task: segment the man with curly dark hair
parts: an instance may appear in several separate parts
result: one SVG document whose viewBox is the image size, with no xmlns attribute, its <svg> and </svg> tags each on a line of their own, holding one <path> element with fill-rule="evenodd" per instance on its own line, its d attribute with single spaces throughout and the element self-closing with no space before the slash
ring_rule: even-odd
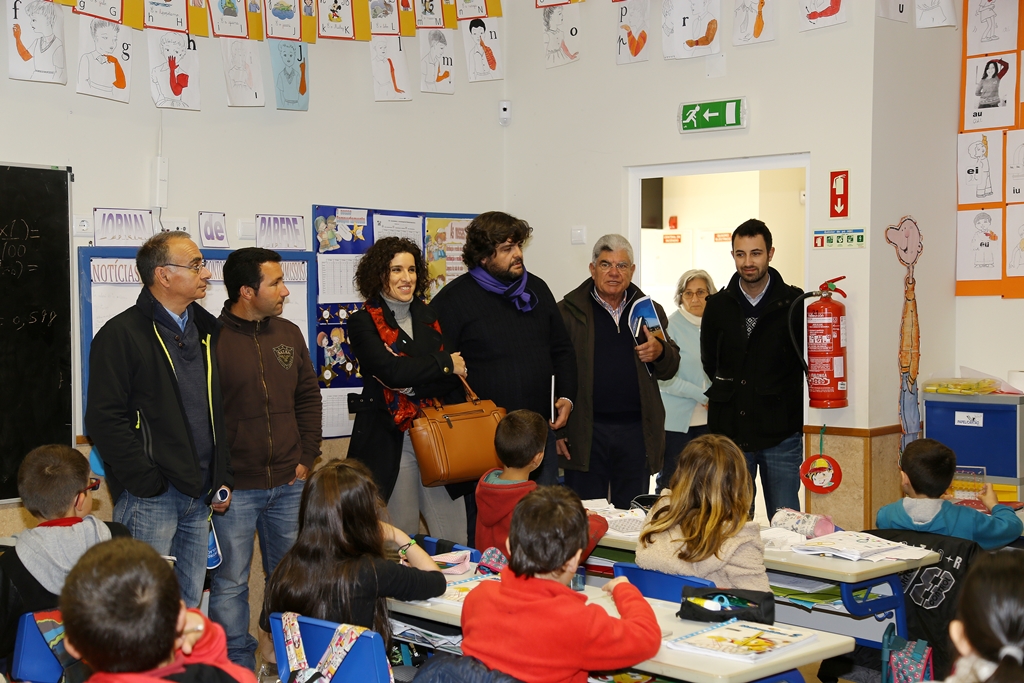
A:
<svg viewBox="0 0 1024 683">
<path fill-rule="evenodd" d="M 490 399 L 508 411 L 528 409 L 551 418 L 550 427 L 555 431 L 564 427 L 576 396 L 577 376 L 575 354 L 554 298 L 545 282 L 525 269 L 522 247 L 533 231 L 527 222 L 505 213 L 493 211 L 480 214 L 468 225 L 463 260 L 470 270 L 445 286 L 430 303 L 436 311 L 446 338 L 465 360 L 473 388 L 481 398 Z M 533 474 L 540 485 L 555 484 L 557 477 L 557 463 L 553 430 L 549 435 L 543 463 Z M 475 502 L 467 495 L 470 534 L 475 529 Z M 554 416 L 551 400 L 552 377 L 555 383 Z"/>
</svg>

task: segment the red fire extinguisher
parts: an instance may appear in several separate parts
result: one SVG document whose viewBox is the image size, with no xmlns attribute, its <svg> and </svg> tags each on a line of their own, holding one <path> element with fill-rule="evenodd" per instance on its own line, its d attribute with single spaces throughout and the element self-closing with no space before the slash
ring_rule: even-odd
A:
<svg viewBox="0 0 1024 683">
<path fill-rule="evenodd" d="M 807 367 L 809 406 L 813 408 L 839 408 L 848 406 L 847 395 L 848 379 L 846 357 L 846 309 L 843 303 L 833 298 L 834 293 L 847 297 L 844 291 L 836 287 L 835 283 L 846 277 L 840 276 L 822 284 L 817 293 L 820 297 L 807 307 Z"/>
</svg>

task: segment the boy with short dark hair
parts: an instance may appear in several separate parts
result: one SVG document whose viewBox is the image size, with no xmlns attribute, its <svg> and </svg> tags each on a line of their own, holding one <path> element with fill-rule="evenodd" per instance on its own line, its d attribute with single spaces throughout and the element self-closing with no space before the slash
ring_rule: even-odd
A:
<svg viewBox="0 0 1024 683">
<path fill-rule="evenodd" d="M 95 673 L 89 680 L 95 683 L 126 683 L 131 681 L 161 679 L 185 683 L 256 683 L 254 672 L 229 662 L 223 629 L 196 610 L 188 610 L 181 598 L 177 579 L 169 563 L 146 543 L 128 538 L 121 538 L 97 545 L 86 552 L 67 577 L 60 600 L 65 632 L 65 646 L 69 654 L 84 661 Z"/>
<path fill-rule="evenodd" d="M 91 546 L 118 536 L 129 536 L 127 528 L 120 524 L 103 522 L 92 515 L 93 492 L 99 488 L 100 479 L 91 478 L 88 459 L 69 445 L 53 444 L 36 447 L 26 456 L 18 470 L 18 490 L 24 506 L 39 522 L 35 528 L 25 530 L 16 536 L 13 548 L 8 547 L 0 556 L 0 657 L 7 657 L 13 652 L 18 620 L 23 613 L 56 608 L 65 577 L 84 552 Z"/>
<path fill-rule="evenodd" d="M 926 532 L 976 541 L 983 549 L 990 550 L 1004 546 L 1020 537 L 1024 524 L 1008 506 L 998 504 L 997 496 L 989 484 L 985 484 L 980 500 L 991 511 L 991 515 L 941 499 L 951 484 L 956 471 L 956 455 L 950 448 L 933 439 L 917 439 L 906 446 L 901 459 L 902 490 L 907 497 L 883 507 L 877 512 L 876 527 L 880 529 L 897 529 Z"/>
<path fill-rule="evenodd" d="M 490 667 L 531 683 L 586 682 L 588 671 L 626 668 L 653 657 L 661 646 L 661 630 L 649 604 L 624 576 L 604 584 L 603 590 L 611 594 L 621 618 L 613 618 L 599 605 L 588 605 L 586 596 L 568 588 L 588 539 L 587 515 L 576 493 L 562 487 L 540 487 L 520 501 L 512 516 L 509 537 L 510 562 L 498 581 L 485 581 L 466 596 L 461 617 L 464 654 L 476 657 Z"/>
<path fill-rule="evenodd" d="M 547 421 L 535 411 L 520 409 L 507 414 L 497 425 L 494 440 L 495 449 L 502 466 L 486 472 L 481 478 L 476 489 L 477 517 L 475 531 L 475 546 L 482 550 L 493 546 L 505 553 L 513 511 L 519 501 L 538 487 L 536 482 L 530 480 L 530 474 L 540 466 L 543 460 L 549 428 Z M 590 535 L 582 558 L 589 556 L 597 542 L 608 530 L 608 522 L 601 516 L 589 516 Z"/>
</svg>

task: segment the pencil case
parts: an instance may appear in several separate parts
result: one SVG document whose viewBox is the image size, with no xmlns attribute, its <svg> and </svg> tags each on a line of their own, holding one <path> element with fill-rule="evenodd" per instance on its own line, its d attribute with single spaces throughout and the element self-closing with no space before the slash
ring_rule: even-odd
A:
<svg viewBox="0 0 1024 683">
<path fill-rule="evenodd" d="M 704 588 L 683 586 L 681 606 L 676 616 L 686 620 L 715 623 L 723 622 L 735 618 L 746 621 L 774 625 L 775 602 L 773 593 L 769 592 L 727 588 Z"/>
</svg>

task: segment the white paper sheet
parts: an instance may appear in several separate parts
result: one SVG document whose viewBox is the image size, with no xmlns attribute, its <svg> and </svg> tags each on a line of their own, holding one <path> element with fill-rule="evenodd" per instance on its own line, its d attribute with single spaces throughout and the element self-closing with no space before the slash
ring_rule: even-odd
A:
<svg viewBox="0 0 1024 683">
<path fill-rule="evenodd" d="M 626 0 L 615 5 L 617 30 L 616 43 L 616 63 L 620 65 L 625 64 L 648 61 L 650 53 L 649 40 L 651 36 L 650 9 L 650 0 Z"/>
<path fill-rule="evenodd" d="M 7 13 L 9 78 L 16 79 L 67 84 L 67 56 L 64 37 L 64 8 L 59 4 L 42 0 L 31 0 L 23 3 L 16 0 L 7 0 Z M 85 16 L 79 21 L 89 21 Z"/>
<path fill-rule="evenodd" d="M 379 240 L 384 237 L 393 236 L 407 239 L 413 242 L 423 251 L 423 216 L 404 216 L 381 213 L 375 213 L 373 217 L 374 231 L 374 239 Z"/>
<path fill-rule="evenodd" d="M 358 254 L 317 254 L 319 287 L 318 303 L 322 304 L 333 303 L 346 303 L 363 301 L 362 297 L 355 288 L 354 279 L 357 265 L 362 256 Z"/>
<path fill-rule="evenodd" d="M 998 53 L 1017 49 L 1018 9 L 1018 2 L 1005 2 L 1001 0 L 964 0 L 967 6 L 966 51 L 967 56 Z"/>
<path fill-rule="evenodd" d="M 1003 201 L 1003 131 L 987 131 L 983 133 L 967 133 L 958 135 L 958 201 L 959 205 L 976 204 L 997 204 Z"/>
<path fill-rule="evenodd" d="M 353 419 L 348 412 L 347 403 L 348 394 L 357 394 L 361 392 L 361 388 L 339 388 L 335 389 L 321 388 L 322 402 L 322 434 L 324 438 L 350 436 L 352 432 Z"/>
<path fill-rule="evenodd" d="M 979 210 L 957 211 L 957 247 L 956 280 L 997 280 L 1002 278 L 1002 251 L 999 239 L 1003 232 L 1003 208 Z"/>
<path fill-rule="evenodd" d="M 799 0 L 798 13 L 800 18 L 799 31 L 805 31 L 827 27 L 846 22 L 846 5 L 852 0 Z"/>
<path fill-rule="evenodd" d="M 264 86 L 261 61 L 257 49 L 260 42 L 233 38 L 220 38 L 220 45 L 229 107 L 263 107 L 266 102 L 266 92 Z"/>
<path fill-rule="evenodd" d="M 915 26 L 919 29 L 934 28 L 947 26 L 956 27 L 956 13 L 953 0 L 915 0 Z"/>
<path fill-rule="evenodd" d="M 876 16 L 887 19 L 904 23 L 908 23 L 912 9 L 912 5 L 906 0 L 876 0 Z"/>
<path fill-rule="evenodd" d="M 775 12 L 776 0 L 766 0 L 762 3 L 755 0 L 734 0 L 733 31 L 733 45 L 747 45 L 771 41 L 775 39 Z"/>
</svg>

